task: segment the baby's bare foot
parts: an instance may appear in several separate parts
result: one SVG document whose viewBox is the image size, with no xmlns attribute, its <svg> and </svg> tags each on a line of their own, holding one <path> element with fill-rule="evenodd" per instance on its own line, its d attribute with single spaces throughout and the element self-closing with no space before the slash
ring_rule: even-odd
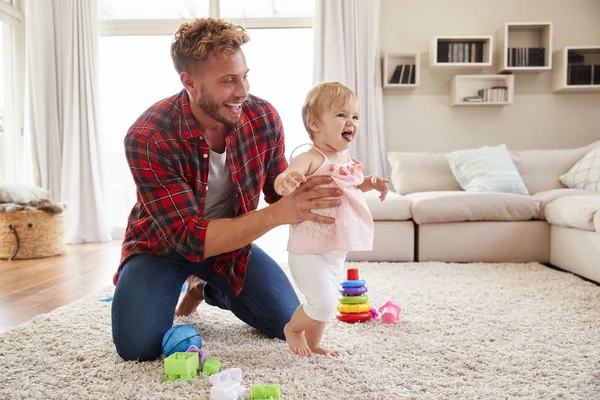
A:
<svg viewBox="0 0 600 400">
<path fill-rule="evenodd" d="M 312 354 L 310 349 L 307 344 L 305 338 L 304 333 L 293 333 L 287 323 L 284 328 L 284 332 L 287 344 L 293 353 L 297 355 L 304 356 L 309 356 Z"/>
<path fill-rule="evenodd" d="M 310 347 L 310 349 L 313 353 L 318 354 L 322 354 L 327 356 L 338 357 L 339 355 L 338 351 L 337 350 L 329 349 L 324 348 L 319 345 L 320 346 L 316 346 Z"/>
<path fill-rule="evenodd" d="M 190 276 L 186 281 L 186 291 L 180 301 L 176 308 L 175 315 L 177 316 L 188 315 L 196 311 L 198 307 L 204 299 L 203 291 L 205 282 L 199 278 L 195 276 Z"/>
</svg>

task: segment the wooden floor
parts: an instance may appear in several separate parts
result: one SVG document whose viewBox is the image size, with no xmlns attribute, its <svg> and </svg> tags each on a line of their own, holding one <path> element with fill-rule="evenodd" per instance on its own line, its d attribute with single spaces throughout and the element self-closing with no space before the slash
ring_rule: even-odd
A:
<svg viewBox="0 0 600 400">
<path fill-rule="evenodd" d="M 39 314 L 50 312 L 55 309 L 112 284 L 112 276 L 118 265 L 120 254 L 120 242 L 110 242 L 112 243 L 73 245 L 67 246 L 67 253 L 60 256 L 30 260 L 16 260 L 10 261 L 0 260 L 0 333 L 24 322 Z"/>
</svg>

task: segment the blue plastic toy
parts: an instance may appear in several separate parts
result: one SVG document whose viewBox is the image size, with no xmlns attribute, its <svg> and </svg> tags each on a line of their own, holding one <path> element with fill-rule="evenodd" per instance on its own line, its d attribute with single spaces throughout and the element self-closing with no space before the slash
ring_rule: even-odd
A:
<svg viewBox="0 0 600 400">
<path fill-rule="evenodd" d="M 180 324 L 174 326 L 167 331 L 163 337 L 162 342 L 162 351 L 165 357 L 167 357 L 176 352 L 185 352 L 192 344 L 200 348 L 202 347 L 202 339 L 197 329 L 189 324 Z"/>
</svg>

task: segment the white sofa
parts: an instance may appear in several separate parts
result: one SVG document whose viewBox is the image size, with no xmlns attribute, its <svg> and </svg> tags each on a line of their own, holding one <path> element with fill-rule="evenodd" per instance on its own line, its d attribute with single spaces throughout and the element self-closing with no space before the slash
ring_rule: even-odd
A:
<svg viewBox="0 0 600 400">
<path fill-rule="evenodd" d="M 375 243 L 373 252 L 349 253 L 348 260 L 387 261 L 503 262 L 524 262 L 535 261 L 552 265 L 600 283 L 600 195 L 593 192 L 566 188 L 558 180 L 588 152 L 600 144 L 596 143 L 576 149 L 511 151 L 512 157 L 530 195 L 464 192 L 453 176 L 445 153 L 411 153 L 389 152 L 388 157 L 391 167 L 391 179 L 394 192 L 383 202 L 379 202 L 374 194 L 367 198 L 375 221 Z"/>
</svg>

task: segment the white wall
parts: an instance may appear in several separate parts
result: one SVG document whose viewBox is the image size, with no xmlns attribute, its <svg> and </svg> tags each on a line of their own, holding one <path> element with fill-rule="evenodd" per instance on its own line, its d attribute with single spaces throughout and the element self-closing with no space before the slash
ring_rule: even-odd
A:
<svg viewBox="0 0 600 400">
<path fill-rule="evenodd" d="M 421 0 L 381 0 L 381 15 L 380 38 L 381 52 L 419 52 L 421 56 L 421 83 L 419 88 L 405 93 L 384 93 L 384 106 L 387 150 L 400 151 L 444 151 L 505 143 L 512 149 L 545 148 L 565 148 L 576 147 L 600 139 L 600 93 L 552 93 L 552 71 L 535 74 L 515 74 L 515 103 L 504 107 L 449 107 L 450 80 L 455 73 L 442 69 L 429 70 L 429 43 L 435 35 L 492 35 L 507 22 L 553 22 L 553 51 L 571 45 L 600 45 L 600 0 Z M 496 73 L 491 68 L 477 71 L 461 71 L 460 74 L 483 73 Z"/>
</svg>

